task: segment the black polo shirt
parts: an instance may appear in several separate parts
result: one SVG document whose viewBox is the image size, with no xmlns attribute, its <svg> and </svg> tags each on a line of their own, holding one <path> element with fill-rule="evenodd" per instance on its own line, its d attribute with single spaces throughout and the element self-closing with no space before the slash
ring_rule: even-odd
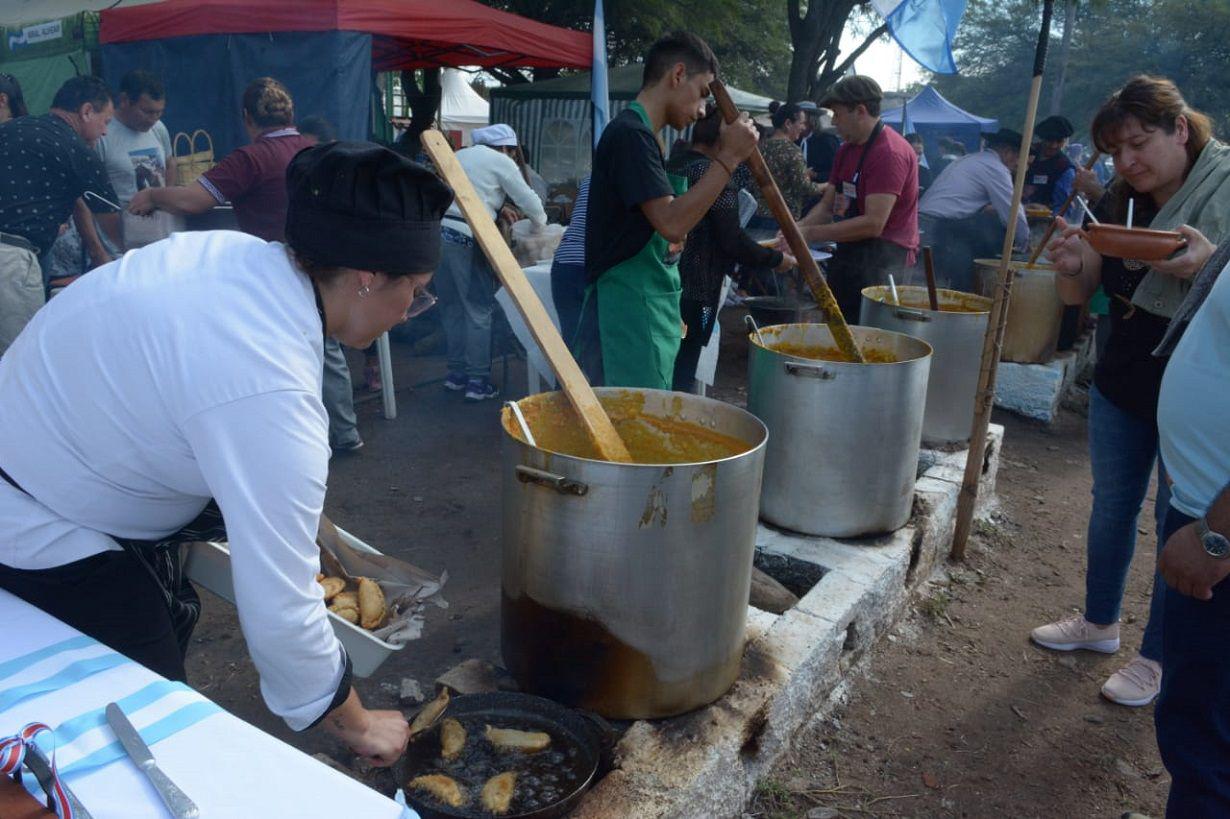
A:
<svg viewBox="0 0 1230 819">
<path fill-rule="evenodd" d="M 69 220 L 76 200 L 89 190 L 113 203 L 118 201 L 104 166 L 96 152 L 87 146 L 67 122 L 53 114 L 17 118 L 0 126 L 0 231 L 21 236 L 38 247 L 40 255 L 48 251 L 58 235 L 60 225 Z M 112 212 L 111 207 L 88 196 L 85 201 L 93 212 Z"/>
<path fill-rule="evenodd" d="M 653 199 L 674 195 L 656 137 L 634 110 L 625 109 L 607 124 L 595 152 L 586 219 L 586 254 L 591 282 L 604 272 L 634 256 L 648 243 L 655 231 L 639 205 Z"/>
</svg>

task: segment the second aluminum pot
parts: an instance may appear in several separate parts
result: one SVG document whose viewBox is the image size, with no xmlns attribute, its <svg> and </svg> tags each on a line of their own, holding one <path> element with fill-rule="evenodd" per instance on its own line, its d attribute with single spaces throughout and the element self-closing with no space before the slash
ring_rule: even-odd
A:
<svg viewBox="0 0 1230 819">
<path fill-rule="evenodd" d="M 703 426 L 746 443 L 748 450 L 722 460 L 668 465 L 608 462 L 555 453 L 522 441 L 506 408 L 503 420 L 503 563 L 501 645 L 506 666 L 524 690 L 617 719 L 659 718 L 686 712 L 721 697 L 737 679 L 742 659 L 767 429 L 754 415 L 732 405 L 695 395 L 654 390 L 596 388 L 600 400 L 644 398 L 640 413 Z M 518 401 L 528 415 L 544 409 L 555 413 L 566 402 L 561 393 L 543 393 Z"/>
<path fill-rule="evenodd" d="M 991 298 L 945 289 L 936 291 L 941 311 L 930 310 L 926 287 L 901 286 L 897 288 L 901 305 L 891 303 L 888 286 L 864 288 L 859 324 L 906 334 L 927 342 L 934 350 L 929 375 L 922 438 L 928 444 L 942 445 L 968 441 L 972 425 L 982 349 L 991 306 Z"/>
<path fill-rule="evenodd" d="M 794 324 L 761 328 L 767 347 L 750 338 L 748 407 L 770 430 L 761 501 L 761 518 L 774 525 L 811 535 L 838 537 L 868 536 L 896 530 L 908 521 L 912 506 L 932 349 L 926 342 L 902 334 L 853 325 L 850 330 L 862 350 L 890 352 L 896 363 L 847 363 L 816 360 L 782 353 L 771 348 L 777 344 L 835 348 L 835 343 L 826 324 Z"/>
</svg>

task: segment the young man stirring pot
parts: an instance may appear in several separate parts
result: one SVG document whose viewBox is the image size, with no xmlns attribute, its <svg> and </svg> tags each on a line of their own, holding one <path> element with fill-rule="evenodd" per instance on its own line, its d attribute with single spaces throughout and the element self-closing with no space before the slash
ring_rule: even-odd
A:
<svg viewBox="0 0 1230 819">
<path fill-rule="evenodd" d="M 723 127 L 712 167 L 691 190 L 686 190 L 686 179 L 668 174 L 656 134 L 667 125 L 681 131 L 704 115 L 710 84 L 716 77 L 717 61 L 706 42 L 687 32 L 674 32 L 657 41 L 646 55 L 643 85 L 634 102 L 609 123 L 595 152 L 587 221 L 586 254 L 590 267 L 590 283 L 581 322 L 578 348 L 591 381 L 612 386 L 671 389 L 675 360 L 684 330 L 680 318 L 681 283 L 678 268 L 679 248 L 689 231 L 702 220 L 738 166 L 756 146 L 756 130 L 746 117 Z"/>
</svg>

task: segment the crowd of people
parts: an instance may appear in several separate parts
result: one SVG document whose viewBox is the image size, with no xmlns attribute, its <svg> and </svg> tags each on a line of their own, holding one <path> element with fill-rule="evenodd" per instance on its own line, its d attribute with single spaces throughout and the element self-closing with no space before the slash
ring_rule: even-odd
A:
<svg viewBox="0 0 1230 819">
<path fill-rule="evenodd" d="M 399 153 L 370 143 L 338 142 L 328 121 L 296 118 L 292 95 L 273 77 L 252 80 L 237 104 L 250 141 L 192 180 L 181 179 L 162 118 L 168 100 L 158 76 L 133 70 L 114 94 L 94 76 L 65 81 L 46 114 L 30 114 L 15 79 L 0 75 L 0 500 L 0 585 L 173 679 L 184 679 L 183 654 L 200 606 L 176 559 L 175 543 L 228 531 L 240 617 L 270 707 L 296 729 L 321 722 L 370 758 L 388 763 L 406 743 L 400 714 L 366 711 L 349 685 L 349 662 L 328 627 L 314 581 L 315 537 L 330 456 L 361 447 L 343 344 L 368 352 L 379 333 L 440 303 L 448 370 L 443 387 L 480 402 L 499 394 L 490 377 L 495 275 L 449 191 L 432 172 Z M 1168 79 L 1140 75 L 1112 94 L 1090 120 L 1091 141 L 1113 161 L 1113 179 L 1077 166 L 1068 152 L 1075 125 L 1059 115 L 1037 124 L 1024 201 L 1053 215 L 1058 235 L 1046 248 L 1063 302 L 1082 306 L 1104 293 L 1108 316 L 1090 394 L 1089 441 L 1093 480 L 1083 612 L 1034 629 L 1031 639 L 1048 650 L 1118 652 L 1120 609 L 1143 504 L 1155 474 L 1158 573 L 1140 652 L 1103 684 L 1102 696 L 1127 707 L 1156 703 L 1157 742 L 1173 779 L 1169 810 L 1177 816 L 1230 813 L 1230 586 L 1230 416 L 1217 409 L 1230 388 L 1230 197 L 1230 149 Z M 719 65 L 707 43 L 676 31 L 649 48 L 640 93 L 604 130 L 552 266 L 551 285 L 562 334 L 594 384 L 689 391 L 701 350 L 711 340 L 727 277 L 742 286 L 798 267 L 782 240 L 758 243 L 749 231 L 777 229 L 777 221 L 744 161 L 758 147 L 806 241 L 833 247 L 827 275 L 844 316 L 857 321 L 862 288 L 908 278 L 922 243 L 936 245 L 941 284 L 970 291 L 974 258 L 997 255 L 1011 225 L 1021 252 L 1030 240 L 1025 208 L 1011 208 L 1022 135 L 1004 128 L 969 146 L 948 137 L 930 163 L 922 136 L 899 134 L 881 119 L 882 90 L 870 77 L 845 76 L 814 102 L 776 104 L 764 134 L 746 117 L 727 123 L 708 98 Z M 493 218 L 547 224 L 542 185 L 527 171 L 514 129 L 500 123 L 477 130 L 457 158 Z M 1088 196 L 1089 219 L 1178 231 L 1185 244 L 1172 258 L 1146 263 L 1096 253 L 1068 205 L 1073 190 Z M 231 204 L 239 232 L 178 232 L 181 218 Z M 668 161 L 658 135 L 666 125 L 692 136 Z M 57 244 L 79 257 L 79 269 L 57 263 Z"/>
</svg>

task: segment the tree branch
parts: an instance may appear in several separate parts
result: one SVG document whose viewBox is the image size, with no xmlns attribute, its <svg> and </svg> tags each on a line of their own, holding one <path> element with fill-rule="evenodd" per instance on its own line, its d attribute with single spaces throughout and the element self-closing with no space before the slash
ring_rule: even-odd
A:
<svg viewBox="0 0 1230 819">
<path fill-rule="evenodd" d="M 502 83 L 508 85 L 515 85 L 530 82 L 530 78 L 516 68 L 491 67 L 486 69 L 490 74 Z"/>
<path fill-rule="evenodd" d="M 888 31 L 887 23 L 883 23 L 872 32 L 835 70 L 837 74 L 844 74 L 856 59 L 864 53 L 870 46 L 877 39 Z"/>
</svg>

